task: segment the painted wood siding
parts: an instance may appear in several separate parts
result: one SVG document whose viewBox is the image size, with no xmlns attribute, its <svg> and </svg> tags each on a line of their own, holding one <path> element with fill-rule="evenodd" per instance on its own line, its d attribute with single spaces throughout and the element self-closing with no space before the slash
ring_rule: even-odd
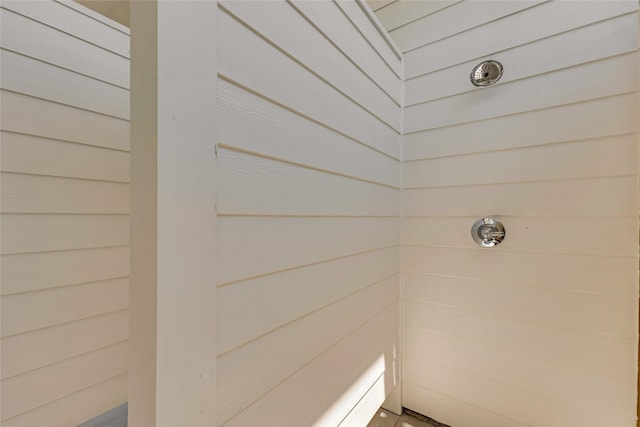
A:
<svg viewBox="0 0 640 427">
<path fill-rule="evenodd" d="M 46 1 L 42 2 L 3 1 L 0 9 L 2 74 L 1 173 L 2 238 L 1 243 L 1 348 L 2 426 L 75 426 L 127 401 L 129 233 L 129 34 L 127 29 L 71 2 Z"/>
<path fill-rule="evenodd" d="M 404 344 L 403 405 L 454 426 L 635 426 L 638 317 L 638 18 L 638 1 L 399 2 L 381 7 L 376 13 L 405 54 L 403 165 Z M 473 221 L 488 215 L 502 220 L 508 233 L 503 244 L 490 250 L 478 247 L 468 234 Z M 473 66 L 485 59 L 501 60 L 505 71 L 501 81 L 493 87 L 477 90 L 468 80 Z"/>
<path fill-rule="evenodd" d="M 220 135 L 217 147 L 218 175 L 218 356 L 218 423 L 225 426 L 365 425 L 398 380 L 399 320 L 399 282 L 400 130 L 401 62 L 356 2 L 250 2 L 224 1 L 219 4 L 219 87 L 218 92 Z"/>
</svg>

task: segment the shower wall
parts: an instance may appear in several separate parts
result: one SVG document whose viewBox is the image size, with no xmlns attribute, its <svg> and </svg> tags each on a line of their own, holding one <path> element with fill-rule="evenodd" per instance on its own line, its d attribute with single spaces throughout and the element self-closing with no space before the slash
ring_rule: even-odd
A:
<svg viewBox="0 0 640 427">
<path fill-rule="evenodd" d="M 635 426 L 636 405 L 638 270 L 638 2 L 405 2 L 399 1 L 376 11 L 405 55 L 403 202 L 404 312 L 403 405 L 454 426 Z M 507 231 L 505 242 L 493 249 L 479 248 L 469 236 L 472 222 L 488 215 L 503 221 Z M 468 79 L 473 66 L 485 59 L 499 60 L 505 67 L 500 83 L 485 89 L 474 88 Z"/>
<path fill-rule="evenodd" d="M 3 1 L 0 11 L 1 30 L 1 111 L 2 227 L 1 288 L 1 425 L 6 426 L 68 426 L 77 425 L 127 401 L 129 248 L 129 30 L 73 2 L 38 1 Z"/>
<path fill-rule="evenodd" d="M 217 333 L 218 423 L 225 426 L 310 426 L 365 425 L 400 379 L 397 364 L 399 348 L 399 242 L 401 62 L 356 2 L 249 2 L 221 1 L 219 14 L 218 163 L 218 326 Z"/>
</svg>

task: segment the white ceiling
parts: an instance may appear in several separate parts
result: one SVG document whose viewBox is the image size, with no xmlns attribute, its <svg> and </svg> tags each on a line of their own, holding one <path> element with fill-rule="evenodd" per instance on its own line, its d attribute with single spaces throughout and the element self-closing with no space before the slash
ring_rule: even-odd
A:
<svg viewBox="0 0 640 427">
<path fill-rule="evenodd" d="M 129 0 L 75 0 L 79 3 L 119 23 L 128 27 L 130 26 L 129 13 L 130 7 Z"/>
<path fill-rule="evenodd" d="M 128 27 L 130 26 L 129 15 L 130 4 L 129 0 L 75 0 L 79 3 L 115 21 Z M 386 6 L 400 0 L 367 0 L 367 2 L 372 9 L 376 11 Z"/>
<path fill-rule="evenodd" d="M 367 0 L 367 2 L 371 8 L 375 11 L 391 3 L 393 3 L 399 0 Z"/>
</svg>

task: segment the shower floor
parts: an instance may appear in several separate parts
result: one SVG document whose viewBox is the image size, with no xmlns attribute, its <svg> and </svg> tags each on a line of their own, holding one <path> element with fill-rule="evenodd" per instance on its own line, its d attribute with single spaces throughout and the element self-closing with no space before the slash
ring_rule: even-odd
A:
<svg viewBox="0 0 640 427">
<path fill-rule="evenodd" d="M 397 415 L 381 408 L 366 427 L 440 427 L 445 425 L 435 422 L 429 422 L 415 417 L 407 413 L 403 413 L 402 415 Z"/>
</svg>

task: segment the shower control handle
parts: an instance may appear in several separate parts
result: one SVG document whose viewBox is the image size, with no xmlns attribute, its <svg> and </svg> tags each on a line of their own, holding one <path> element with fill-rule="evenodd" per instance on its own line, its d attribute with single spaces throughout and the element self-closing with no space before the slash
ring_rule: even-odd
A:
<svg viewBox="0 0 640 427">
<path fill-rule="evenodd" d="M 487 229 L 483 229 L 482 235 L 484 239 L 488 239 L 503 238 L 505 234 L 504 232 L 498 231 L 492 231 Z"/>
<path fill-rule="evenodd" d="M 471 229 L 471 235 L 474 241 L 483 247 L 493 247 L 501 243 L 504 239 L 506 234 L 505 229 L 502 223 L 492 218 L 482 218 L 474 223 Z"/>
</svg>

